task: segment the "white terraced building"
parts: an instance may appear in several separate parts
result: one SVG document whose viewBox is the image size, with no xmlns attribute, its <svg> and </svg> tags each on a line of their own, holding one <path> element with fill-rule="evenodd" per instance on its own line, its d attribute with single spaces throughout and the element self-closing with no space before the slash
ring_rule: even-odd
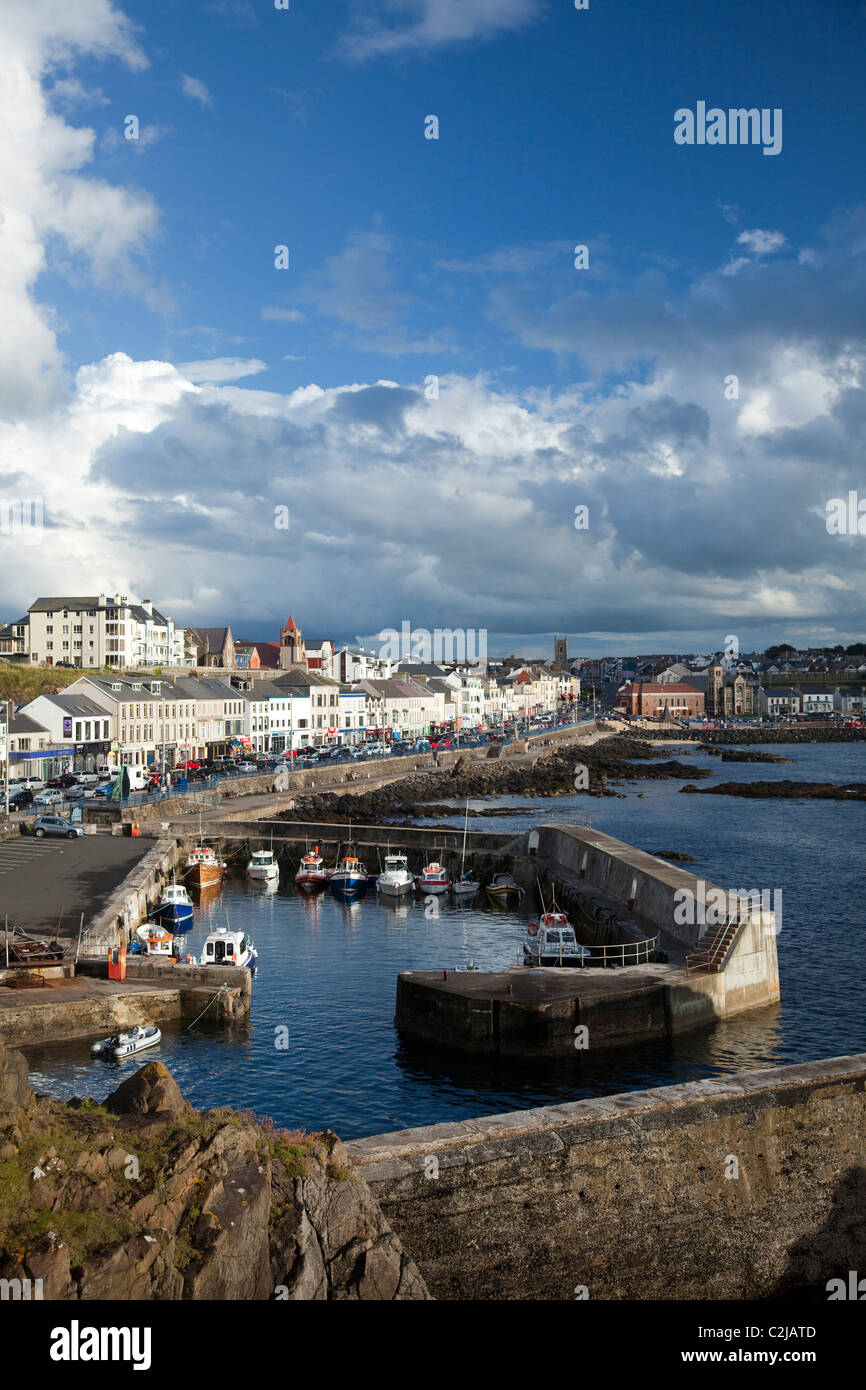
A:
<svg viewBox="0 0 866 1390">
<path fill-rule="evenodd" d="M 120 594 L 101 595 L 40 597 L 30 606 L 27 641 L 31 664 L 65 665 L 89 668 L 114 667 L 120 669 L 153 666 L 177 667 L 186 664 L 184 631 L 155 609 L 151 601 Z"/>
</svg>

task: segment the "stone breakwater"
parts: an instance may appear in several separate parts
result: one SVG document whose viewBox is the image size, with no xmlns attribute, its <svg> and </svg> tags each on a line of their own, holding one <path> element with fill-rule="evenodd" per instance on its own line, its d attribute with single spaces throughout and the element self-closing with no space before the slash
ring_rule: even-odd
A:
<svg viewBox="0 0 866 1390">
<path fill-rule="evenodd" d="M 826 1297 L 826 1281 L 866 1267 L 866 1166 L 866 1054 L 492 1116 L 355 1140 L 346 1145 L 350 1159 L 369 1184 L 394 1229 L 418 1262 L 433 1296 L 442 1299 L 769 1299 L 787 1296 Z"/>
<path fill-rule="evenodd" d="M 152 1062 L 123 1082 L 102 1104 L 80 1099 L 64 1104 L 31 1091 L 22 1054 L 0 1049 L 0 1279 L 42 1279 L 44 1298 L 62 1300 L 397 1300 L 430 1298 L 424 1280 L 388 1224 L 365 1182 L 351 1170 L 345 1148 L 334 1133 L 308 1134 L 275 1130 L 271 1122 L 227 1109 L 195 1112 L 161 1062 Z"/>
</svg>

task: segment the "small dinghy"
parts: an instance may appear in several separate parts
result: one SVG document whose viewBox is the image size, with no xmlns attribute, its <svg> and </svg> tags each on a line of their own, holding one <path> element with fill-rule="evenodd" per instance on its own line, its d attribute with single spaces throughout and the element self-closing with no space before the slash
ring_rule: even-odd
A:
<svg viewBox="0 0 866 1390">
<path fill-rule="evenodd" d="M 91 1056 L 118 1060 L 156 1045 L 161 1041 L 161 1030 L 156 1026 L 135 1027 L 127 1032 L 120 1032 L 91 1046 Z"/>
</svg>

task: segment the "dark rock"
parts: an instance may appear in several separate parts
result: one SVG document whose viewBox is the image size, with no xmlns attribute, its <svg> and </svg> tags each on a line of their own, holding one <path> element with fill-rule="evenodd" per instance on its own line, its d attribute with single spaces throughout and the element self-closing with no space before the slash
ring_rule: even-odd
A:
<svg viewBox="0 0 866 1390">
<path fill-rule="evenodd" d="M 0 1115 L 13 1112 L 25 1107 L 33 1097 L 33 1093 L 28 1083 L 28 1064 L 23 1054 L 15 1050 L 0 1047 Z"/>
<path fill-rule="evenodd" d="M 127 1080 L 103 1102 L 106 1108 L 116 1114 L 139 1115 L 159 1114 L 163 1117 L 175 1118 L 191 1111 L 192 1107 L 183 1097 L 177 1084 L 163 1063 L 152 1060 Z"/>
</svg>

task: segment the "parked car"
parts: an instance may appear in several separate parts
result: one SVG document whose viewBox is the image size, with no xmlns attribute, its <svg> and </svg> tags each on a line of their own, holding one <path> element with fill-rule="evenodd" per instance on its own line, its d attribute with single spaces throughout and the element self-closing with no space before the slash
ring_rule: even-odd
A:
<svg viewBox="0 0 866 1390">
<path fill-rule="evenodd" d="M 79 784 L 84 785 L 96 785 L 100 780 L 98 772 L 88 772 L 84 771 L 76 774 L 76 779 Z"/>
<path fill-rule="evenodd" d="M 62 804 L 64 799 L 64 795 L 61 791 L 45 789 L 36 793 L 33 798 L 33 803 L 36 808 L 45 808 Z"/>
<path fill-rule="evenodd" d="M 35 776 L 29 777 L 18 777 L 11 777 L 9 783 L 10 791 L 26 789 L 34 792 L 45 788 L 45 781 Z"/>
<path fill-rule="evenodd" d="M 81 785 L 80 784 L 69 788 L 66 792 L 65 799 L 71 801 L 75 801 L 94 798 L 97 795 L 99 790 L 97 787 Z"/>
<path fill-rule="evenodd" d="M 66 789 L 78 785 L 78 775 L 70 773 L 64 773 L 48 780 L 47 785 L 50 788 Z"/>
<path fill-rule="evenodd" d="M 34 798 L 34 793 L 26 789 L 23 789 L 10 796 L 9 805 L 10 811 L 18 811 L 33 804 Z"/>
<path fill-rule="evenodd" d="M 69 839 L 76 839 L 84 834 L 83 827 L 74 824 L 66 818 L 54 815 L 39 816 L 34 823 L 33 828 L 34 835 L 39 838 L 47 836 L 59 836 Z"/>
<path fill-rule="evenodd" d="M 243 761 L 238 764 L 238 771 L 244 773 L 256 773 L 258 770 L 256 763 L 248 761 Z"/>
</svg>

